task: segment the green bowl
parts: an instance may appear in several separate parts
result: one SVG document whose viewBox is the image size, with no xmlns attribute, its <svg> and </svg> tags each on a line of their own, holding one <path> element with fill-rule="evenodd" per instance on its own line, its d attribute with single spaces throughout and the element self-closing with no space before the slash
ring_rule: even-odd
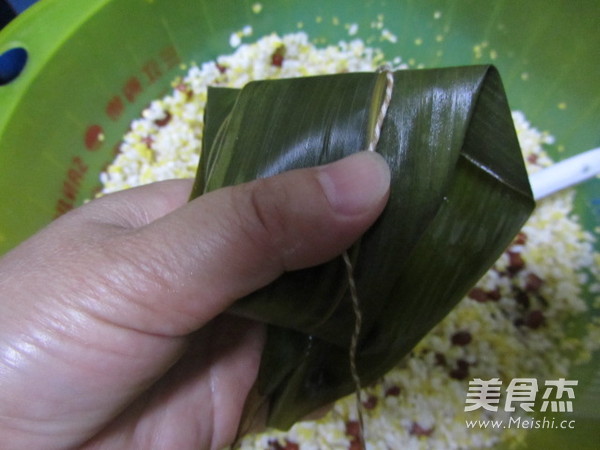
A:
<svg viewBox="0 0 600 450">
<path fill-rule="evenodd" d="M 201 62 L 232 51 L 229 41 L 231 33 L 251 24 L 254 38 L 273 32 L 287 33 L 301 29 L 322 44 L 349 39 L 348 24 L 358 24 L 358 35 L 370 45 L 382 48 L 388 56 L 399 55 L 413 67 L 493 63 L 499 68 L 512 109 L 521 109 L 536 127 L 550 131 L 557 139 L 550 153 L 557 160 L 600 145 L 600 34 L 598 27 L 600 9 L 597 0 L 509 0 L 493 1 L 471 0 L 265 0 L 259 1 L 237 0 L 89 0 L 82 2 L 43 0 L 15 20 L 0 33 L 0 58 L 23 57 L 22 71 L 16 70 L 13 80 L 0 86 L 0 199 L 2 207 L 0 226 L 0 255 L 58 216 L 93 196 L 100 187 L 98 173 L 113 159 L 118 143 L 132 121 L 151 100 L 167 93 L 172 79 L 183 72 L 181 63 Z M 577 411 L 570 416 L 577 419 L 576 431 L 532 430 L 527 439 L 531 448 L 594 447 L 600 440 L 600 360 L 592 363 L 572 375 L 579 378 Z M 595 179 L 577 188 L 577 212 L 589 231 L 598 230 L 600 212 L 600 179 Z M 381 40 L 380 22 L 398 38 L 396 43 Z"/>
</svg>

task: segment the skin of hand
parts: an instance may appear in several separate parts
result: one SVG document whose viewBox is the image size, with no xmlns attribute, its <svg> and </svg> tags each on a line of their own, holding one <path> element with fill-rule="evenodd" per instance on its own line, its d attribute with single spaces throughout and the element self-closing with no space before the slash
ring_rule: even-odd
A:
<svg viewBox="0 0 600 450">
<path fill-rule="evenodd" d="M 120 448 L 167 449 L 219 449 L 231 443 L 235 437 L 246 396 L 256 378 L 265 334 L 261 324 L 222 313 L 237 299 L 271 282 L 284 272 L 323 263 L 342 253 L 376 220 L 387 202 L 390 176 L 385 160 L 375 153 L 360 152 L 337 162 L 316 168 L 294 170 L 270 178 L 218 190 L 187 203 L 192 180 L 174 180 L 147 185 L 99 198 L 65 215 L 0 259 L 0 445 L 3 449 Z"/>
</svg>

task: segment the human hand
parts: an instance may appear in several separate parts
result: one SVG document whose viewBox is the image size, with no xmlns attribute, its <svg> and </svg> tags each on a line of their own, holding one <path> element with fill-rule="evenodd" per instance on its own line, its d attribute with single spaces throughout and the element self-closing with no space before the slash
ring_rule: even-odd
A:
<svg viewBox="0 0 600 450">
<path fill-rule="evenodd" d="M 231 188 L 221 189 L 186 203 L 191 187 L 190 179 L 161 182 L 102 197 L 62 217 L 0 259 L 0 447 L 9 449 L 108 448 L 223 448 L 234 440 L 244 402 L 257 374 L 263 342 L 263 326 L 223 313 L 235 300 L 275 280 L 281 273 L 323 263 L 344 251 L 374 222 L 387 202 L 390 172 L 379 154 L 361 152 L 339 162 L 318 168 L 298 170 Z"/>
</svg>

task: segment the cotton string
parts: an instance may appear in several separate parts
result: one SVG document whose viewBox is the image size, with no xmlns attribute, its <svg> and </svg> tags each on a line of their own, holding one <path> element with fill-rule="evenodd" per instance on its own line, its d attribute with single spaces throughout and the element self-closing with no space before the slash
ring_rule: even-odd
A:
<svg viewBox="0 0 600 450">
<path fill-rule="evenodd" d="M 361 449 L 366 449 L 364 434 L 364 419 L 362 397 L 361 393 L 362 387 L 356 364 L 356 355 L 362 323 L 362 315 L 355 280 L 353 274 L 354 270 L 347 250 L 342 255 L 346 267 L 348 282 L 354 315 L 355 315 L 355 325 L 351 340 L 350 350 L 349 353 L 351 374 L 355 385 L 356 395 L 356 404 L 359 426 L 359 438 Z M 385 73 L 386 77 L 386 86 L 384 96 L 374 129 L 367 150 L 374 152 L 380 137 L 382 125 L 387 113 L 391 100 L 394 83 L 393 74 L 390 69 L 386 67 L 382 67 L 377 71 Z"/>
</svg>

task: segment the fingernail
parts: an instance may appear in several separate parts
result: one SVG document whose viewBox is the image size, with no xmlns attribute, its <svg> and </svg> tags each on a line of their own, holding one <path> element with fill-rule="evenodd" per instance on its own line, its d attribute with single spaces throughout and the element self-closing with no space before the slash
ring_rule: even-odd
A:
<svg viewBox="0 0 600 450">
<path fill-rule="evenodd" d="M 331 206 L 338 213 L 344 215 L 353 215 L 362 214 L 366 210 L 382 200 L 388 193 L 390 182 L 390 169 L 382 156 L 373 152 L 361 151 L 336 162 L 321 167 L 318 175 L 320 183 Z"/>
</svg>

